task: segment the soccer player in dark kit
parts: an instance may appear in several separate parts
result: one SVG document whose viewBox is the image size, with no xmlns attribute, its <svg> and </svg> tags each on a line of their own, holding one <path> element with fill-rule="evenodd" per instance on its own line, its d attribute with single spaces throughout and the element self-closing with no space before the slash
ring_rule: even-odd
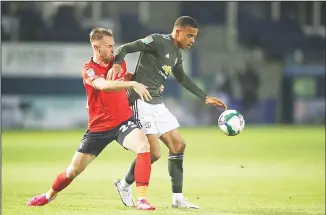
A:
<svg viewBox="0 0 326 215">
<path fill-rule="evenodd" d="M 129 102 L 133 106 L 134 114 L 138 119 L 142 126 L 143 130 L 146 134 L 150 144 L 151 159 L 152 163 L 160 158 L 160 148 L 158 138 L 169 148 L 168 164 L 168 168 L 172 184 L 172 207 L 177 208 L 191 208 L 198 209 L 199 207 L 188 202 L 183 195 L 183 160 L 186 143 L 182 138 L 177 129 L 180 125 L 172 113 L 165 107 L 160 90 L 160 87 L 171 73 L 182 86 L 195 95 L 208 105 L 213 105 L 226 110 L 226 106 L 221 100 L 209 96 L 202 90 L 184 73 L 182 62 L 181 49 L 188 49 L 195 43 L 195 39 L 198 33 L 198 26 L 195 20 L 188 16 L 184 16 L 176 19 L 172 34 L 152 34 L 144 38 L 126 44 L 119 47 L 116 53 L 114 65 L 108 75 L 108 80 L 121 72 L 121 65 L 126 54 L 140 51 L 139 61 L 132 79 L 148 86 L 149 91 L 153 99 L 149 101 L 142 101 L 134 90 L 129 90 Z M 117 189 L 124 204 L 129 206 L 133 205 L 131 190 L 131 184 L 135 181 L 134 171 L 137 161 L 135 160 L 125 178 L 116 180 L 114 184 Z"/>
<path fill-rule="evenodd" d="M 136 159 L 137 163 L 134 170 L 138 199 L 136 206 L 138 210 L 155 210 L 155 207 L 149 204 L 146 199 L 146 195 L 151 172 L 151 168 L 150 147 L 145 134 L 134 122 L 132 110 L 129 105 L 126 89 L 133 89 L 141 98 L 148 101 L 152 98 L 144 85 L 134 81 L 124 81 L 124 77 L 126 70 L 126 65 L 125 61 L 121 61 L 122 73 L 118 74 L 111 80 L 105 80 L 106 76 L 114 61 L 114 39 L 111 31 L 103 28 L 94 28 L 90 34 L 90 40 L 94 54 L 90 61 L 85 64 L 81 73 L 87 97 L 87 105 L 89 117 L 88 122 L 88 128 L 81 141 L 79 147 L 74 155 L 68 168 L 57 176 L 48 192 L 34 197 L 28 201 L 27 206 L 42 206 L 54 200 L 59 192 L 67 187 L 102 151 L 109 143 L 115 140 L 121 145 L 137 154 Z"/>
</svg>

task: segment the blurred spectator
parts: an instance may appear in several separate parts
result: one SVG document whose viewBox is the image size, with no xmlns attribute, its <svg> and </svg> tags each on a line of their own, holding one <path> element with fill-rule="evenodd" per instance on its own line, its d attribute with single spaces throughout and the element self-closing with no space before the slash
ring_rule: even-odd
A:
<svg viewBox="0 0 326 215">
<path fill-rule="evenodd" d="M 238 76 L 239 81 L 241 89 L 242 95 L 243 115 L 244 113 L 245 117 L 249 114 L 251 110 L 255 107 L 258 101 L 258 91 L 260 84 L 260 77 L 254 66 L 251 62 L 248 62 L 244 71 L 241 72 Z"/>
<path fill-rule="evenodd" d="M 9 35 L 5 30 L 3 27 L 3 25 L 1 25 L 1 40 L 4 41 L 9 41 L 10 40 L 10 36 Z"/>
<path fill-rule="evenodd" d="M 43 19 L 40 11 L 33 5 L 35 4 L 26 3 L 21 5 L 16 14 L 19 20 L 20 24 L 20 30 L 19 28 L 20 37 L 19 35 L 20 40 L 25 41 L 42 41 L 46 38 L 45 32 L 47 32 L 47 28 Z"/>
<path fill-rule="evenodd" d="M 301 49 L 296 49 L 295 51 L 289 54 L 288 55 L 285 60 L 286 64 L 297 65 L 303 65 L 304 59 L 304 54 Z"/>
<path fill-rule="evenodd" d="M 1 1 L 1 15 L 9 15 L 10 13 L 10 2 L 5 1 Z"/>
<path fill-rule="evenodd" d="M 219 98 L 228 106 L 229 106 L 232 101 L 233 96 L 232 83 L 231 85 L 232 80 L 231 80 L 233 73 L 231 66 L 228 64 L 223 64 L 220 69 L 220 70 L 213 74 L 208 83 L 209 89 L 209 95 Z M 208 120 L 210 124 L 216 124 L 217 120 L 217 116 L 223 111 L 221 109 L 214 107 L 209 107 L 209 120 Z M 205 109 L 208 107 L 204 107 Z"/>
<path fill-rule="evenodd" d="M 52 19 L 53 23 L 51 31 L 51 39 L 54 40 L 64 42 L 79 42 L 84 41 L 82 42 L 88 41 L 88 32 L 84 32 L 78 20 L 76 19 L 75 14 L 75 7 L 72 5 L 67 5 L 65 4 L 60 6 L 55 14 Z"/>
<path fill-rule="evenodd" d="M 228 104 L 231 98 L 232 100 L 233 94 L 231 83 L 232 69 L 229 64 L 225 64 L 221 67 L 220 71 L 216 72 L 212 78 L 212 82 L 213 81 L 210 85 L 211 86 L 209 90 L 211 95 L 220 98 L 228 105 Z"/>
</svg>

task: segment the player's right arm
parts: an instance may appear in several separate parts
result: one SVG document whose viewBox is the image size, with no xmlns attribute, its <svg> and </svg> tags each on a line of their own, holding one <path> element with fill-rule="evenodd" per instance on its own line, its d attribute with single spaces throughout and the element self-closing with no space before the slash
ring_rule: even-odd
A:
<svg viewBox="0 0 326 215">
<path fill-rule="evenodd" d="M 93 87 L 95 90 L 99 90 L 107 92 L 113 91 L 117 91 L 132 88 L 139 94 L 141 99 L 144 100 L 148 101 L 152 99 L 150 94 L 148 90 L 147 91 L 147 86 L 144 86 L 144 85 L 134 81 L 123 81 L 107 80 L 95 74 L 95 71 L 91 68 L 87 70 L 83 69 L 82 73 L 83 79 L 85 83 L 86 84 Z"/>
<path fill-rule="evenodd" d="M 160 49 L 160 38 L 161 36 L 157 34 L 152 34 L 146 37 L 123 45 L 119 47 L 116 51 L 114 63 L 112 67 L 113 71 L 112 72 L 108 74 L 108 79 L 112 80 L 115 76 L 116 74 L 121 73 L 121 65 L 125 57 L 128 53 L 140 52 L 144 51 L 149 52 L 154 52 Z"/>
<path fill-rule="evenodd" d="M 127 81 L 131 81 L 133 76 L 133 74 L 128 72 L 127 71 L 124 77 L 124 80 Z"/>
<path fill-rule="evenodd" d="M 157 34 L 152 34 L 144 38 L 122 45 L 116 50 L 115 59 L 114 63 L 122 65 L 121 64 L 125 57 L 128 53 L 132 53 L 141 51 L 154 52 L 159 49 L 160 44 L 159 41 L 161 36 Z"/>
</svg>

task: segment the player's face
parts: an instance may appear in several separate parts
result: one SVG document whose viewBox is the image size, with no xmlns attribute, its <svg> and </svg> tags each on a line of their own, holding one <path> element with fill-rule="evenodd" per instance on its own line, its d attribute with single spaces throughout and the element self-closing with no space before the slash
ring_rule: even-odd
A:
<svg viewBox="0 0 326 215">
<path fill-rule="evenodd" d="M 179 46 L 179 48 L 184 49 L 188 49 L 195 43 L 195 39 L 198 33 L 198 28 L 194 28 L 187 26 L 189 27 L 185 27 L 178 30 L 177 35 Z"/>
<path fill-rule="evenodd" d="M 100 57 L 105 63 L 108 63 L 112 61 L 114 56 L 114 47 L 115 43 L 114 42 L 114 38 L 109 36 L 104 36 L 100 41 L 98 45 L 98 50 L 97 50 Z"/>
</svg>

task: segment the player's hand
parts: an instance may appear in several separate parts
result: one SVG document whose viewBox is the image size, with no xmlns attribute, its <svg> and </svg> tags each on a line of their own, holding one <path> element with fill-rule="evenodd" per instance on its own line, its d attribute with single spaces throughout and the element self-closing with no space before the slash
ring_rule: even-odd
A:
<svg viewBox="0 0 326 215">
<path fill-rule="evenodd" d="M 206 103 L 207 105 L 211 105 L 219 107 L 225 110 L 227 109 L 227 108 L 226 104 L 219 99 L 214 97 L 207 96 L 206 99 Z"/>
<path fill-rule="evenodd" d="M 164 89 L 164 85 L 161 85 L 159 89 L 159 92 L 162 93 L 163 93 Z"/>
<path fill-rule="evenodd" d="M 110 68 L 107 74 L 106 79 L 107 80 L 112 80 L 115 78 L 112 78 L 116 76 L 113 75 L 113 70 L 114 69 Z"/>
<path fill-rule="evenodd" d="M 117 74 L 122 72 L 122 69 L 120 64 L 113 64 L 112 68 L 109 70 L 106 78 L 108 79 L 106 80 L 114 80 L 114 78 L 115 78 Z"/>
<path fill-rule="evenodd" d="M 147 101 L 151 100 L 152 98 L 148 90 L 147 91 L 147 86 L 144 85 L 140 83 L 136 82 L 134 82 L 133 88 L 138 95 L 139 93 L 140 98 L 144 101 L 146 100 Z"/>
</svg>

